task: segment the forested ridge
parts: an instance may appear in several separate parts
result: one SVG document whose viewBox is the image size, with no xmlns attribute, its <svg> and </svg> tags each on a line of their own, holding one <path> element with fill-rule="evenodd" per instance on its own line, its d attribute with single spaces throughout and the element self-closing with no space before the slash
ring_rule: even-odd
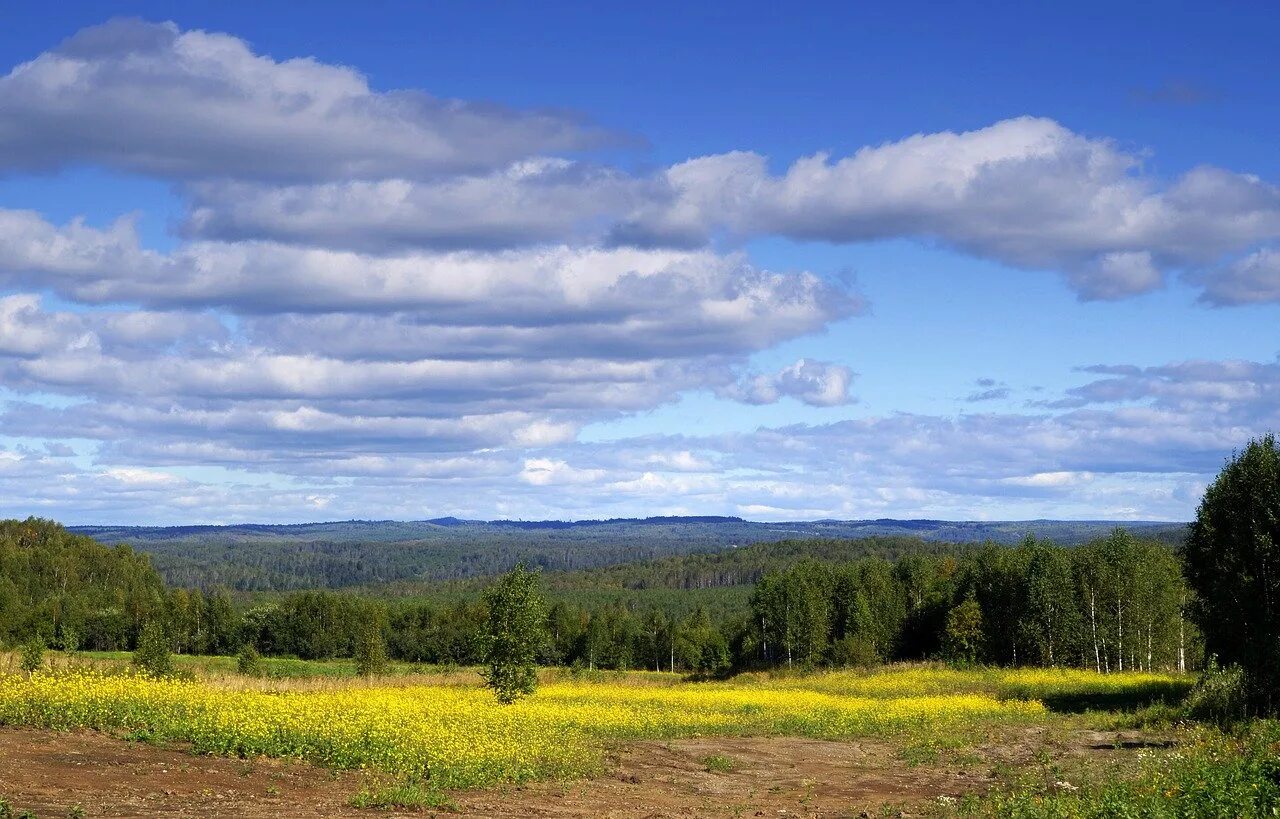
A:
<svg viewBox="0 0 1280 819">
<path fill-rule="evenodd" d="M 243 591 L 273 591 L 379 585 L 400 581 L 439 581 L 483 577 L 505 572 L 518 563 L 558 573 L 691 554 L 706 554 L 754 544 L 790 540 L 860 541 L 869 538 L 901 538 L 940 543 L 1017 543 L 1029 533 L 1070 546 L 1103 536 L 1117 524 L 1095 521 L 956 522 L 928 520 L 886 520 L 761 523 L 718 517 L 661 518 L 592 521 L 468 521 L 446 518 L 424 521 L 355 521 L 277 526 L 259 525 L 164 527 L 77 527 L 72 530 L 107 543 L 127 543 L 151 555 L 153 564 L 171 585 L 209 589 L 220 587 Z M 1184 524 L 1134 522 L 1125 525 L 1137 533 L 1175 545 L 1185 537 Z"/>
</svg>

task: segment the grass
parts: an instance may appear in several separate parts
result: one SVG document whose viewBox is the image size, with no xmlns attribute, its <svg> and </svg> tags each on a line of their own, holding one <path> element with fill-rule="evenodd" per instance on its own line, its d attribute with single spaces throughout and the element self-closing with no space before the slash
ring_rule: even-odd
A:
<svg viewBox="0 0 1280 819">
<path fill-rule="evenodd" d="M 456 805 L 439 789 L 420 782 L 404 781 L 391 783 L 381 782 L 366 784 L 348 803 L 352 806 L 358 808 L 421 810 L 430 808 L 457 811 Z"/>
<path fill-rule="evenodd" d="M 736 761 L 731 757 L 721 754 L 713 754 L 706 757 L 702 760 L 706 771 L 717 773 L 731 773 L 737 766 Z"/>
<path fill-rule="evenodd" d="M 1146 819 L 1181 819 L 1185 817 L 1274 817 L 1280 815 L 1280 722 L 1258 721 L 1236 731 L 1226 732 L 1203 726 L 1189 727 L 1176 750 L 1165 752 L 1139 751 L 1134 770 L 1085 771 L 1075 782 L 1043 775 L 1048 770 L 1021 772 L 983 798 L 969 798 L 954 812 L 964 816 L 1063 819 L 1103 819 L 1107 817 L 1142 817 Z"/>
</svg>

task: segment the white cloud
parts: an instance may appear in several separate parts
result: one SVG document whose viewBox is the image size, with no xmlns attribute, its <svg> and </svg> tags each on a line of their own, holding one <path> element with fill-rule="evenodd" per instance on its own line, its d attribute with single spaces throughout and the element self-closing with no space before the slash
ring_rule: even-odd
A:
<svg viewBox="0 0 1280 819">
<path fill-rule="evenodd" d="M 836 242 L 854 242 L 903 237 L 933 241 L 1020 268 L 1061 271 L 1083 299 L 1124 298 L 1160 287 L 1169 268 L 1201 268 L 1260 241 L 1280 237 L 1280 188 L 1249 175 L 1202 166 L 1165 185 L 1142 172 L 1141 159 L 1107 140 L 1084 137 L 1049 119 L 1021 117 L 973 131 L 921 134 L 835 159 L 820 153 L 796 161 L 782 176 L 769 174 L 765 157 L 746 151 L 696 158 L 667 170 L 667 178 L 677 195 L 635 214 L 621 232 L 640 241 L 690 243 L 722 229 L 740 236 L 779 235 Z"/>
<path fill-rule="evenodd" d="M 0 166 L 41 170 L 88 162 L 165 177 L 192 178 L 217 177 L 289 180 L 412 177 L 499 167 L 521 157 L 582 147 L 597 142 L 600 136 L 563 114 L 509 110 L 497 105 L 439 99 L 418 91 L 376 92 L 356 70 L 307 58 L 279 61 L 254 53 L 245 41 L 226 34 L 180 30 L 173 24 L 117 20 L 81 31 L 52 50 L 14 68 L 0 84 Z"/>
<path fill-rule="evenodd" d="M 855 400 L 848 394 L 855 376 L 850 367 L 803 358 L 773 374 L 749 376 L 736 383 L 726 385 L 718 391 L 720 395 L 753 404 L 774 404 L 783 397 L 792 397 L 806 404 L 825 407 L 848 404 Z"/>
<path fill-rule="evenodd" d="M 578 469 L 561 460 L 537 458 L 525 460 L 520 476 L 527 483 L 538 486 L 578 485 L 596 482 L 606 475 L 606 471 L 594 469 Z"/>
<path fill-rule="evenodd" d="M 1216 306 L 1228 306 L 1261 303 L 1280 303 L 1280 251 L 1273 248 L 1263 248 L 1218 270 L 1206 271 L 1193 276 L 1193 280 L 1205 288 L 1200 300 Z"/>
</svg>

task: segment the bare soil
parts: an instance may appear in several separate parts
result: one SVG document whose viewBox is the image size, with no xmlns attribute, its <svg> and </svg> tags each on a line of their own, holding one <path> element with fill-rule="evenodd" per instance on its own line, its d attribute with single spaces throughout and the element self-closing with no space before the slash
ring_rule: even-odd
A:
<svg viewBox="0 0 1280 819">
<path fill-rule="evenodd" d="M 1063 761 L 1121 754 L 1145 738 L 1092 731 L 1052 737 L 1037 729 L 1026 729 L 973 750 L 963 759 L 945 754 L 926 763 L 910 764 L 899 747 L 877 740 L 838 742 L 793 738 L 712 738 L 633 743 L 613 750 L 602 775 L 593 779 L 564 783 L 545 783 L 453 794 L 453 807 L 424 812 L 467 817 L 523 817 L 651 819 L 665 817 L 855 817 L 878 814 L 884 805 L 901 807 L 908 816 L 941 799 L 986 790 L 995 779 L 998 765 L 1023 766 L 1048 753 Z M 257 758 L 251 760 L 195 755 L 181 749 L 128 742 L 94 731 L 57 732 L 0 727 L 0 795 L 17 810 L 30 810 L 40 817 L 64 817 L 78 804 L 89 817 L 204 817 L 421 816 L 425 814 L 353 808 L 348 801 L 367 781 L 356 772 L 333 772 L 300 762 Z M 708 766 L 708 757 L 724 757 L 726 761 Z"/>
</svg>

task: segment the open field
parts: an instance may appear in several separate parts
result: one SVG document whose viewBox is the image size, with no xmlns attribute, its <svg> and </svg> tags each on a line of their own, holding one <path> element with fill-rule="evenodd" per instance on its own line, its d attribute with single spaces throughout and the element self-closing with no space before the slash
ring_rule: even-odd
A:
<svg viewBox="0 0 1280 819">
<path fill-rule="evenodd" d="M 54 672 L 0 675 L 0 798 L 56 816 L 82 801 L 90 815 L 342 815 L 359 805 L 458 810 L 474 816 L 699 816 L 768 815 L 857 816 L 862 810 L 1011 815 L 1078 815 L 1080 794 L 1116 791 L 1175 802 L 1185 768 L 1233 755 L 1244 760 L 1273 753 L 1280 736 L 1269 723 L 1237 737 L 1169 721 L 1191 679 L 1161 674 L 1102 674 L 1061 670 L 958 670 L 940 666 L 896 666 L 873 672 L 745 674 L 724 682 L 688 682 L 669 674 L 545 671 L 537 695 L 509 707 L 496 704 L 469 670 L 428 670 L 363 680 L 318 663 L 309 676 L 286 679 L 243 678 L 227 670 L 225 658 L 192 659 L 189 680 L 135 677 L 109 656 L 74 661 L 54 657 Z M 1280 779 L 1259 768 L 1233 772 L 1231 781 L 1260 798 L 1277 799 Z M 1190 779 L 1213 779 L 1193 766 Z M 92 807 L 79 793 L 101 794 Z"/>
</svg>

